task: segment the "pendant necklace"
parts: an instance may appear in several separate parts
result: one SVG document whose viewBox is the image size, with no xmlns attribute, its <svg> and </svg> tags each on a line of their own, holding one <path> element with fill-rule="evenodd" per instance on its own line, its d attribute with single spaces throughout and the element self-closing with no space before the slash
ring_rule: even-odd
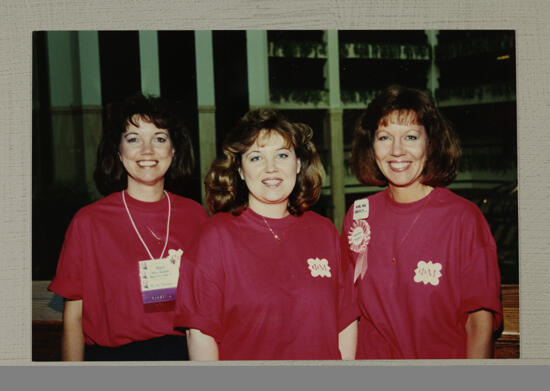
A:
<svg viewBox="0 0 550 391">
<path fill-rule="evenodd" d="M 125 192 L 123 189 L 122 194 L 122 200 L 131 223 L 137 235 L 147 252 L 151 260 L 156 259 L 152 255 L 148 247 L 140 234 L 128 208 L 125 198 Z M 159 259 L 162 259 L 166 249 L 169 237 L 170 220 L 171 212 L 171 203 L 170 198 L 166 191 L 163 192 L 167 198 L 168 202 L 168 214 L 166 230 L 166 238 L 164 246 L 161 254 Z"/>
<path fill-rule="evenodd" d="M 394 249 L 392 260 L 392 264 L 395 264 L 397 260 L 396 261 L 396 256 L 405 240 L 417 221 L 421 215 L 423 211 L 428 204 L 431 198 L 428 194 L 428 198 L 416 216 L 406 232 L 404 236 L 403 236 L 396 249 Z"/>
<path fill-rule="evenodd" d="M 153 230 L 152 230 L 150 226 L 147 226 L 148 229 L 153 237 L 157 240 L 159 244 L 162 242 L 161 237 L 157 236 Z"/>
<path fill-rule="evenodd" d="M 280 237 L 275 233 L 268 223 L 264 216 L 262 216 L 262 218 L 266 226 L 272 234 L 275 239 L 279 242 L 281 241 Z"/>
</svg>

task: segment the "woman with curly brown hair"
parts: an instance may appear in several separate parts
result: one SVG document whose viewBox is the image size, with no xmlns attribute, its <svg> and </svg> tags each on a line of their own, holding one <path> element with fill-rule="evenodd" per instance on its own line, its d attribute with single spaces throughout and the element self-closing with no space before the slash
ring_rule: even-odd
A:
<svg viewBox="0 0 550 391">
<path fill-rule="evenodd" d="M 184 267 L 185 272 L 179 288 L 177 326 L 187 328 L 190 358 L 197 360 L 349 359 L 355 356 L 357 307 L 353 297 L 352 270 L 342 268 L 338 234 L 331 221 L 307 209 L 319 199 L 322 183 L 322 164 L 311 140 L 312 130 L 307 125 L 289 122 L 276 110 L 260 109 L 247 113 L 228 136 L 223 147 L 223 155 L 213 162 L 205 180 L 208 206 L 215 214 L 201 232 L 198 247 Z"/>
<path fill-rule="evenodd" d="M 369 105 L 357 123 L 352 149 L 352 167 L 359 181 L 367 185 L 388 186 L 385 190 L 355 202 L 346 215 L 341 236 L 343 258 L 355 265 L 354 279 L 358 288 L 358 301 L 361 313 L 359 324 L 357 358 L 364 359 L 465 358 L 488 358 L 494 355 L 492 335 L 500 326 L 502 315 L 500 299 L 500 277 L 496 254 L 496 246 L 488 225 L 480 210 L 472 203 L 445 188 L 456 176 L 460 148 L 458 138 L 425 92 L 400 86 L 391 86 L 380 93 Z"/>
</svg>

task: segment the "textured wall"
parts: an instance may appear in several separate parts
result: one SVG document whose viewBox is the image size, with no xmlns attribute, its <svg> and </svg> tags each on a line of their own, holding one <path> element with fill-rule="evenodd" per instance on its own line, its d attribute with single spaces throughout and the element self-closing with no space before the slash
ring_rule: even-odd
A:
<svg viewBox="0 0 550 391">
<path fill-rule="evenodd" d="M 521 351 L 522 360 L 547 363 L 550 356 L 550 334 L 547 326 L 550 320 L 550 265 L 548 254 L 550 250 L 550 212 L 546 202 L 550 191 L 550 139 L 547 135 L 550 121 L 550 47 L 549 2 L 542 0 L 465 0 L 453 2 L 409 0 L 376 1 L 346 0 L 319 1 L 305 0 L 254 1 L 250 0 L 230 1 L 207 0 L 195 1 L 157 0 L 152 4 L 139 0 L 116 1 L 54 0 L 31 1 L 3 0 L 0 6 L 0 111 L 0 130 L 2 134 L 0 176 L 0 286 L 2 315 L 0 319 L 0 363 L 29 364 L 31 355 L 31 160 L 31 34 L 32 30 L 163 29 L 398 29 L 516 29 L 517 35 L 518 166 L 519 192 Z"/>
</svg>

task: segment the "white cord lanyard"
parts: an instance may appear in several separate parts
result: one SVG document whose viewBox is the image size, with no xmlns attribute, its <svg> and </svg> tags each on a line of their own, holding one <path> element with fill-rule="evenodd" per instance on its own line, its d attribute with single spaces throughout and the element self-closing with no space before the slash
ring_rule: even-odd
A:
<svg viewBox="0 0 550 391">
<path fill-rule="evenodd" d="M 141 242 L 145 248 L 152 261 L 154 259 L 148 247 L 139 232 L 137 228 L 131 215 L 125 199 L 125 192 L 123 189 L 122 194 L 122 199 L 129 218 L 136 233 Z M 171 212 L 171 204 L 170 197 L 165 190 L 164 193 L 168 200 L 168 215 L 166 231 L 166 238 L 165 242 L 164 247 L 161 254 L 160 259 L 162 259 L 168 243 L 169 235 L 170 220 Z"/>
</svg>

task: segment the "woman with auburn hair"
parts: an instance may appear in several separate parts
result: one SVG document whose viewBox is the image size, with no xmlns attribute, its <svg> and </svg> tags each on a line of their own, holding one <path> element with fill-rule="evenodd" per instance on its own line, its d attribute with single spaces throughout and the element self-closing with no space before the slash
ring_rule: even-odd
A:
<svg viewBox="0 0 550 391">
<path fill-rule="evenodd" d="M 341 236 L 343 258 L 355 266 L 354 281 L 358 290 L 358 302 L 361 314 L 359 322 L 357 359 L 389 359 L 488 358 L 494 356 L 493 334 L 501 325 L 500 281 L 495 242 L 485 219 L 476 205 L 444 188 L 455 179 L 460 151 L 459 140 L 427 94 L 421 91 L 400 86 L 391 86 L 382 91 L 368 106 L 356 125 L 352 149 L 352 168 L 360 182 L 366 185 L 388 186 L 385 190 L 355 202 L 346 215 Z"/>
<path fill-rule="evenodd" d="M 62 359 L 66 361 L 122 361 L 187 360 L 186 336 L 181 331 L 173 330 L 173 321 L 180 260 L 196 239 L 200 225 L 209 217 L 203 207 L 195 201 L 175 194 L 191 173 L 194 161 L 191 141 L 180 117 L 167 101 L 139 94 L 128 98 L 124 102 L 111 106 L 109 126 L 105 127 L 98 151 L 98 160 L 94 176 L 98 189 L 105 197 L 79 210 L 72 220 L 67 232 L 58 263 L 56 276 L 48 288 L 66 299 L 63 314 Z"/>
<path fill-rule="evenodd" d="M 202 230 L 198 246 L 185 264 L 178 294 L 178 313 L 175 326 L 187 328 L 189 352 L 191 360 L 231 360 L 352 359 L 355 355 L 357 307 L 353 296 L 352 269 L 342 267 L 338 233 L 331 221 L 307 209 L 318 201 L 320 195 L 323 173 L 319 157 L 311 140 L 312 130 L 308 125 L 287 121 L 279 111 L 259 108 L 244 115 L 224 142 L 222 156 L 213 162 L 205 180 L 207 204 L 214 215 Z"/>
</svg>

